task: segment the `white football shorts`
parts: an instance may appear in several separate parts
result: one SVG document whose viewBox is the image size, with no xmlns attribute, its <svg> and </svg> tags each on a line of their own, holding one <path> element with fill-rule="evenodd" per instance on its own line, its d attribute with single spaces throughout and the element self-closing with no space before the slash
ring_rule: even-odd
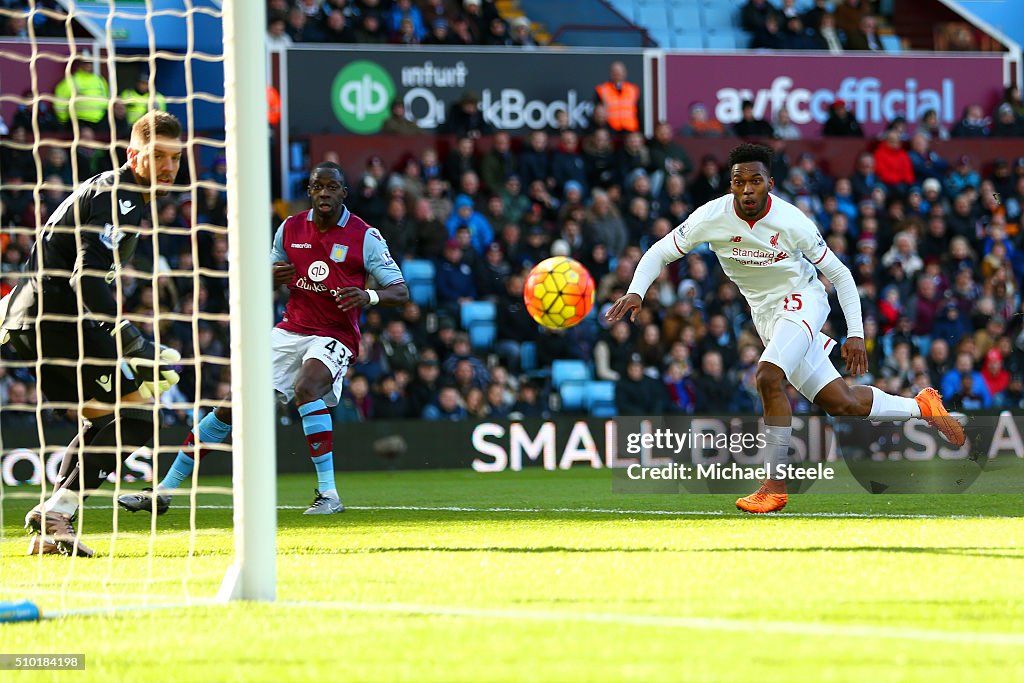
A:
<svg viewBox="0 0 1024 683">
<path fill-rule="evenodd" d="M 815 397 L 826 385 L 841 377 L 828 356 L 837 342 L 820 332 L 828 316 L 829 310 L 827 292 L 816 278 L 805 287 L 770 306 L 761 307 L 753 312 L 755 327 L 767 347 L 759 360 L 770 362 L 783 369 L 789 382 L 805 397 L 813 402 Z M 806 351 L 795 358 L 779 350 L 780 345 L 786 345 L 786 336 L 802 334 L 801 345 L 808 343 Z M 796 324 L 779 324 L 784 319 Z M 776 343 L 772 344 L 774 334 Z"/>
<path fill-rule="evenodd" d="M 308 359 L 318 359 L 330 370 L 334 379 L 331 391 L 322 398 L 329 407 L 336 406 L 340 400 L 343 387 L 343 381 L 354 355 L 351 350 L 339 341 L 331 337 L 303 335 L 276 328 L 271 331 L 273 386 L 284 403 L 294 399 L 294 386 L 302 366 Z"/>
</svg>

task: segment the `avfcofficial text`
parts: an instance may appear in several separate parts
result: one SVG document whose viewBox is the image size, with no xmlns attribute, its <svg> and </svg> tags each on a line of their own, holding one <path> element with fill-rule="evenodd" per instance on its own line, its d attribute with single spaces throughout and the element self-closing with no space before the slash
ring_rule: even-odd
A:
<svg viewBox="0 0 1024 683">
<path fill-rule="evenodd" d="M 843 78 L 837 90 L 794 88 L 794 80 L 786 75 L 774 78 L 770 88 L 754 92 L 749 89 L 724 88 L 717 91 L 716 118 L 726 124 L 740 121 L 742 102 L 749 99 L 754 102 L 754 115 L 759 118 L 773 119 L 775 113 L 785 108 L 793 122 L 798 125 L 826 121 L 831 103 L 838 99 L 844 100 L 855 116 L 861 123 L 883 123 L 901 115 L 911 121 L 917 121 L 927 110 L 934 110 L 945 123 L 956 121 L 955 88 L 953 79 L 942 79 L 938 89 L 918 89 L 918 81 L 912 78 L 906 79 L 904 88 L 881 91 L 881 79 L 871 77 L 861 78 L 851 77 Z"/>
</svg>

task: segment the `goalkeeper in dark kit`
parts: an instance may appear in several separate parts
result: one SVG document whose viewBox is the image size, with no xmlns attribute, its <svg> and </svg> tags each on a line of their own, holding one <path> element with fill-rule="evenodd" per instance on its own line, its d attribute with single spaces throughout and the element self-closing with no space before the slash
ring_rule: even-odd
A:
<svg viewBox="0 0 1024 683">
<path fill-rule="evenodd" d="M 52 496 L 26 514 L 26 526 L 34 533 L 29 553 L 92 556 L 94 552 L 82 543 L 72 524 L 82 503 L 118 467 L 119 461 L 150 441 L 156 429 L 152 398 L 179 381 L 173 364 L 181 358 L 175 350 L 157 347 L 132 322 L 121 318 L 114 284 L 120 269 L 135 253 L 142 218 L 150 213 L 149 203 L 168 193 L 179 170 L 183 151 L 181 123 L 171 114 L 154 110 L 141 117 L 133 126 L 125 166 L 85 180 L 50 216 L 34 245 L 26 269 L 13 291 L 0 302 L 0 343 L 8 342 L 36 374 L 39 388 L 52 407 L 77 410 L 82 420 L 80 432 L 67 448 Z"/>
</svg>

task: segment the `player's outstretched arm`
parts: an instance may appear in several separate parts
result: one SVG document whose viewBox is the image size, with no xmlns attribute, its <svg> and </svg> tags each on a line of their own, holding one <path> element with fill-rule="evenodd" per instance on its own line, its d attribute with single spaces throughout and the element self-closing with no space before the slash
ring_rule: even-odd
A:
<svg viewBox="0 0 1024 683">
<path fill-rule="evenodd" d="M 837 296 L 847 324 L 847 339 L 842 347 L 841 354 L 850 375 L 857 376 L 864 374 L 868 368 L 866 347 L 864 337 L 860 297 L 851 272 L 829 249 L 819 260 L 818 268 L 836 288 Z"/>
<path fill-rule="evenodd" d="M 346 287 L 335 293 L 335 299 L 340 309 L 346 311 L 359 307 L 364 308 L 372 305 L 401 306 L 409 300 L 408 288 L 404 282 L 397 282 L 383 288 L 375 290 L 367 290 L 356 287 Z M 376 295 L 377 301 L 371 301 L 371 291 Z"/>
<path fill-rule="evenodd" d="M 864 339 L 860 337 L 849 336 L 843 345 L 841 350 L 841 354 L 850 375 L 856 377 L 865 374 L 868 370 L 868 365 L 866 347 Z"/>
<path fill-rule="evenodd" d="M 642 257 L 636 268 L 627 293 L 618 300 L 606 314 L 607 321 L 616 322 L 629 313 L 631 322 L 636 320 L 637 315 L 642 305 L 642 299 L 651 285 L 657 278 L 665 266 L 681 257 L 684 253 L 678 246 L 675 235 L 676 231 L 674 230 L 654 244 Z"/>
<path fill-rule="evenodd" d="M 632 293 L 627 293 L 618 299 L 608 311 L 606 314 L 606 318 L 609 322 L 614 323 L 618 321 L 628 314 L 631 322 L 635 322 L 637 316 L 642 306 L 642 300 L 639 295 Z"/>
</svg>

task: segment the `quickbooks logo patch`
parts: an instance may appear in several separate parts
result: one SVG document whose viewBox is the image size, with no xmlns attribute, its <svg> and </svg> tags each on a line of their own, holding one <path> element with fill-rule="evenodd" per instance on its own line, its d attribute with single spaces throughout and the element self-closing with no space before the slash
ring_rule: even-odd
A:
<svg viewBox="0 0 1024 683">
<path fill-rule="evenodd" d="M 382 67 L 370 61 L 360 60 L 346 65 L 336 76 L 333 82 L 331 95 L 333 109 L 338 120 L 348 129 L 355 133 L 370 134 L 378 132 L 389 115 L 389 105 L 395 95 L 395 88 L 391 77 Z"/>
</svg>

